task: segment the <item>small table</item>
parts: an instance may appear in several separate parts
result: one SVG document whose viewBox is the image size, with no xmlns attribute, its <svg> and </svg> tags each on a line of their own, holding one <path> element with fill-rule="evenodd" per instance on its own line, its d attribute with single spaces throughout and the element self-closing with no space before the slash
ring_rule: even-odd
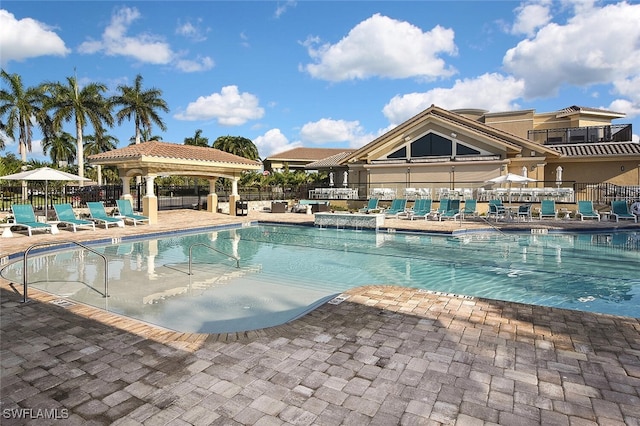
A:
<svg viewBox="0 0 640 426">
<path fill-rule="evenodd" d="M 57 226 L 60 222 L 58 221 L 50 221 L 46 223 L 51 226 L 51 234 L 57 234 L 60 232 Z"/>
<path fill-rule="evenodd" d="M 5 223 L 0 223 L 0 225 L 3 229 L 4 227 L 1 237 L 4 238 L 8 238 L 13 237 L 13 235 L 11 229 L 11 227 L 15 224 L 12 222 L 9 222 Z"/>
<path fill-rule="evenodd" d="M 601 216 L 601 220 L 609 220 L 611 212 L 609 211 L 602 211 L 604 212 L 599 212 L 600 216 Z"/>
</svg>

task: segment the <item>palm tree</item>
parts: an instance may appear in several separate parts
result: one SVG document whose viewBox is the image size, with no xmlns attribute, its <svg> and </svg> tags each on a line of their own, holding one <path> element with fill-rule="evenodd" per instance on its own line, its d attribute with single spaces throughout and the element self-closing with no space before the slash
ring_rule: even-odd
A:
<svg viewBox="0 0 640 426">
<path fill-rule="evenodd" d="M 152 123 L 155 123 L 161 130 L 166 131 L 166 125 L 158 114 L 158 110 L 169 113 L 169 109 L 165 101 L 161 98 L 162 94 L 161 90 L 154 88 L 146 90 L 142 90 L 142 75 L 137 75 L 133 86 L 119 85 L 117 90 L 121 93 L 117 96 L 112 97 L 111 101 L 114 105 L 123 107 L 116 114 L 117 123 L 120 124 L 126 119 L 130 120 L 133 119 L 135 124 L 135 143 L 140 144 L 142 132 L 146 130 L 150 135 Z"/>
<path fill-rule="evenodd" d="M 202 135 L 202 131 L 201 129 L 197 129 L 193 137 L 186 138 L 184 139 L 184 143 L 185 145 L 189 145 L 207 147 L 209 146 L 209 143 L 208 138 L 200 136 Z"/>
<path fill-rule="evenodd" d="M 253 160 L 258 160 L 259 158 L 258 150 L 254 143 L 250 139 L 239 136 L 221 136 L 216 139 L 213 144 L 213 148 L 214 148 L 240 156 L 246 158 Z"/>
<path fill-rule="evenodd" d="M 5 70 L 1 70 L 0 76 L 4 83 L 0 91 L 0 117 L 6 117 L 2 124 L 2 130 L 11 138 L 18 141 L 20 157 L 23 163 L 27 163 L 27 152 L 32 150 L 32 141 L 33 119 L 35 119 L 37 124 L 45 134 L 46 126 L 46 115 L 43 108 L 43 103 L 45 99 L 45 89 L 42 85 L 35 87 L 24 88 L 21 77 L 17 74 L 8 74 Z"/>
<path fill-rule="evenodd" d="M 73 136 L 67 132 L 60 132 L 50 137 L 44 137 L 42 144 L 43 152 L 45 156 L 48 152 L 53 164 L 59 164 L 59 162 L 64 161 L 68 163 L 73 163 L 76 155 Z"/>
<path fill-rule="evenodd" d="M 140 134 L 141 141 L 162 141 L 162 138 L 163 139 L 161 135 L 151 135 L 151 131 L 143 128 Z M 136 134 L 129 139 L 129 145 L 133 145 L 136 144 Z"/>
<path fill-rule="evenodd" d="M 116 149 L 118 141 L 118 139 L 111 135 L 104 133 L 100 135 L 89 135 L 85 137 L 84 154 L 88 156 Z"/>
<path fill-rule="evenodd" d="M 91 83 L 80 89 L 76 76 L 67 78 L 67 85 L 60 83 L 49 83 L 49 89 L 51 96 L 47 103 L 47 109 L 53 110 L 53 130 L 60 130 L 63 122 L 74 120 L 76 131 L 76 156 L 78 163 L 78 175 L 84 178 L 84 154 L 83 131 L 86 124 L 90 121 L 96 135 L 102 135 L 104 122 L 110 127 L 114 124 L 111 114 L 111 104 L 104 98 L 103 94 L 107 89 L 104 84 L 96 83 Z"/>
</svg>

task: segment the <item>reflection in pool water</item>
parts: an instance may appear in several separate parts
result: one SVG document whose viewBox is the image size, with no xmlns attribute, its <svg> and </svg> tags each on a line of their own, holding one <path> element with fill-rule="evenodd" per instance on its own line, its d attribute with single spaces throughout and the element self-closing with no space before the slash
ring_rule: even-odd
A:
<svg viewBox="0 0 640 426">
<path fill-rule="evenodd" d="M 261 225 L 194 234 L 172 234 L 164 238 L 127 241 L 121 244 L 98 247 L 109 259 L 109 298 L 104 298 L 92 288 L 103 289 L 104 265 L 96 254 L 75 249 L 34 257 L 29 263 L 29 285 L 77 301 L 180 331 L 216 333 L 255 329 L 281 324 L 301 315 L 349 288 L 365 285 L 399 285 L 446 293 L 636 317 L 640 317 L 639 296 L 640 233 L 636 231 L 615 233 L 576 234 L 516 235 L 480 233 L 457 237 L 411 233 L 383 233 L 290 226 Z M 15 282 L 22 281 L 21 261 L 4 268 L 1 275 Z M 188 275 L 189 249 L 193 245 L 193 275 Z M 241 258 L 239 269 L 230 255 Z"/>
</svg>

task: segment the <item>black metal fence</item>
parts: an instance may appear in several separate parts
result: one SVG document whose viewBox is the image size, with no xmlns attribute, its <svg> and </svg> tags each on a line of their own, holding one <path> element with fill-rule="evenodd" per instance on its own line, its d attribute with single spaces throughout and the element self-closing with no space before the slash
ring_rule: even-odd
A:
<svg viewBox="0 0 640 426">
<path fill-rule="evenodd" d="M 11 204 L 31 203 L 36 211 L 44 211 L 45 201 L 49 204 L 49 210 L 53 212 L 53 204 L 62 203 L 69 203 L 76 208 L 85 207 L 88 201 L 103 201 L 107 207 L 115 206 L 115 201 L 121 197 L 123 188 L 119 185 L 91 186 L 48 185 L 46 198 L 44 185 L 39 182 L 28 182 L 26 188 L 19 185 L 0 185 L 0 211 L 11 211 Z M 386 182 L 378 185 L 350 185 L 341 189 L 349 189 L 351 194 L 356 193 L 356 197 L 348 196 L 352 199 L 366 200 L 374 191 L 382 188 L 393 190 L 393 197 L 406 197 L 410 190 L 415 190 L 418 195 L 420 190 L 429 189 L 431 198 L 437 197 L 444 190 L 459 191 L 460 196 L 479 199 L 487 196 L 486 184 L 479 182 L 456 182 L 454 186 L 448 183 L 418 182 Z M 610 205 L 613 200 L 624 200 L 630 203 L 640 200 L 640 185 L 622 186 L 609 183 L 582 183 L 564 182 L 561 187 L 549 182 L 550 188 L 570 190 L 564 192 L 562 202 L 573 203 L 582 200 L 592 200 L 595 204 Z M 318 193 L 326 193 L 328 198 L 341 199 L 346 191 L 317 191 L 323 188 L 319 185 L 302 185 L 296 186 L 259 188 L 251 187 L 238 187 L 240 199 L 247 201 L 260 201 L 316 198 Z M 173 186 L 165 187 L 155 186 L 155 192 L 158 197 L 158 210 L 192 208 L 206 208 L 209 186 Z M 142 198 L 147 187 L 143 184 L 138 187 L 132 187 L 130 191 L 133 197 L 134 208 L 142 210 Z M 229 202 L 230 189 L 219 189 L 217 193 L 219 202 Z M 512 184 L 514 194 L 524 195 L 523 185 Z M 546 187 L 544 182 L 537 182 L 536 187 Z"/>
</svg>

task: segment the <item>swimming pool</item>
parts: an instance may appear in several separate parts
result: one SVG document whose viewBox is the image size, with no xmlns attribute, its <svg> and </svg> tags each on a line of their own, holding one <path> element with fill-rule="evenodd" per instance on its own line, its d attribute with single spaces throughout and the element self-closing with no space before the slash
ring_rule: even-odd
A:
<svg viewBox="0 0 640 426">
<path fill-rule="evenodd" d="M 109 260 L 109 298 L 104 298 L 94 289 L 103 290 L 104 265 L 98 255 L 75 249 L 35 256 L 29 263 L 29 285 L 61 296 L 179 331 L 217 333 L 257 329 L 284 323 L 305 313 L 350 288 L 365 285 L 398 285 L 445 293 L 636 317 L 640 317 L 640 273 L 640 231 L 587 234 L 529 234 L 471 233 L 458 236 L 324 229 L 296 226 L 259 225 L 194 234 L 188 233 L 97 247 Z M 21 261 L 4 268 L 2 276 L 14 282 L 22 282 Z M 193 250 L 193 275 L 188 274 L 190 246 Z M 239 269 L 231 255 L 240 258 Z"/>
</svg>

